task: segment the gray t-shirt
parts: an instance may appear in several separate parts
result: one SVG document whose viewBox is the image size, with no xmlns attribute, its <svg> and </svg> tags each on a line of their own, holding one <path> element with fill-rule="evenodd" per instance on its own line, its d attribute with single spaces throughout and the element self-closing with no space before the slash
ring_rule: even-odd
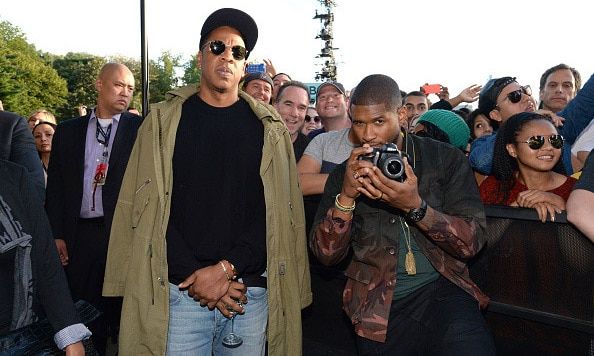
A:
<svg viewBox="0 0 594 356">
<path fill-rule="evenodd" d="M 304 155 L 308 155 L 321 163 L 321 168 L 320 173 L 330 173 L 334 168 L 336 166 L 345 161 L 350 155 L 354 145 L 348 138 L 350 128 L 346 128 L 341 130 L 328 132 L 317 135 L 309 144 L 305 150 Z"/>
</svg>

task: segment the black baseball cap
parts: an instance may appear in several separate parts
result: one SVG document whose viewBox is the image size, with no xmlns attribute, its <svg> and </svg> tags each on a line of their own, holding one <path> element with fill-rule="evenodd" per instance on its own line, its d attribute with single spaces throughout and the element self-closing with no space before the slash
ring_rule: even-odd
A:
<svg viewBox="0 0 594 356">
<path fill-rule="evenodd" d="M 227 26 L 235 29 L 239 31 L 247 49 L 249 54 L 255 46 L 258 36 L 258 28 L 256 23 L 252 17 L 246 13 L 240 10 L 232 8 L 222 8 L 212 13 L 205 21 L 202 27 L 201 31 L 200 48 L 202 48 L 209 34 L 214 30 L 220 27 Z"/>
<path fill-rule="evenodd" d="M 346 92 L 344 87 L 341 83 L 337 82 L 328 81 L 323 83 L 317 88 L 316 95 L 316 101 L 317 101 L 319 94 L 324 87 L 328 86 L 332 86 L 338 90 L 342 95 L 346 95 Z"/>
<path fill-rule="evenodd" d="M 273 83 L 272 79 L 266 73 L 258 72 L 253 72 L 255 73 L 250 73 L 245 77 L 243 86 L 245 89 L 245 87 L 250 81 L 255 80 L 261 80 L 267 82 L 272 87 L 274 86 Z"/>
<path fill-rule="evenodd" d="M 478 107 L 479 111 L 488 117 L 490 112 L 497 106 L 497 99 L 502 90 L 508 85 L 516 81 L 516 77 L 510 77 L 505 77 L 490 79 L 484 86 L 481 91 L 479 95 L 479 100 Z"/>
</svg>

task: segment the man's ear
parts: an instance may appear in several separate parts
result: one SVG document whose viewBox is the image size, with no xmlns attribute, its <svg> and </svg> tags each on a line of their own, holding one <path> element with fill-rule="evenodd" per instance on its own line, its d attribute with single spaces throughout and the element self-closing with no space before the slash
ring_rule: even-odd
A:
<svg viewBox="0 0 594 356">
<path fill-rule="evenodd" d="M 102 83 L 101 79 L 97 79 L 95 83 L 95 89 L 98 91 L 96 92 L 100 92 L 102 88 Z"/>
<path fill-rule="evenodd" d="M 404 106 L 401 107 L 397 109 L 397 113 L 399 121 L 400 123 L 403 120 L 407 121 L 408 117 L 408 109 Z"/>
<path fill-rule="evenodd" d="M 195 64 L 197 69 L 199 70 L 203 69 L 201 68 L 202 56 L 202 51 L 199 51 L 196 56 L 196 62 Z"/>
<path fill-rule="evenodd" d="M 489 112 L 489 118 L 490 118 L 495 121 L 500 122 L 502 122 L 502 118 L 500 113 L 499 110 L 495 109 L 494 109 Z"/>
<path fill-rule="evenodd" d="M 517 156 L 517 154 L 515 150 L 515 145 L 510 143 L 508 144 L 506 144 L 506 149 L 507 151 L 510 156 L 516 158 Z"/>
</svg>

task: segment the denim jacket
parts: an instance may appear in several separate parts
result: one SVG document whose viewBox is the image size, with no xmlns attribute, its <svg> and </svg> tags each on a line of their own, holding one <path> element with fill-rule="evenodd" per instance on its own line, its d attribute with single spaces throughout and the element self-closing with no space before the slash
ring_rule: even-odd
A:
<svg viewBox="0 0 594 356">
<path fill-rule="evenodd" d="M 350 318 L 358 335 L 379 342 L 385 342 L 392 297 L 396 286 L 400 227 L 399 220 L 403 212 L 384 203 L 358 197 L 352 220 L 347 222 L 333 217 L 335 195 L 341 192 L 346 166 L 344 162 L 334 170 L 328 178 L 309 242 L 314 255 L 324 264 L 329 265 L 337 263 L 347 255 L 349 246 L 353 248 L 353 258 L 346 272 L 348 278 L 343 295 L 343 307 Z M 465 261 L 475 255 L 484 244 L 483 234 L 485 226 L 484 208 L 480 200 L 476 182 L 466 158 L 459 150 L 450 145 L 429 139 L 408 135 L 406 139 L 409 154 L 418 183 L 419 194 L 434 210 L 447 214 L 447 223 L 437 229 L 424 233 L 411 223 L 410 229 L 418 245 L 435 269 L 446 278 L 473 296 L 481 307 L 486 307 L 488 298 L 470 278 L 467 266 Z"/>
<path fill-rule="evenodd" d="M 566 107 L 556 114 L 566 119 L 565 120 L 563 126 L 558 127 L 558 131 L 565 138 L 565 142 L 562 152 L 562 159 L 567 175 L 571 175 L 573 172 L 571 161 L 571 147 L 579 135 L 588 125 L 594 117 L 594 75 L 592 75 L 575 97 Z M 469 158 L 472 168 L 482 174 L 491 175 L 493 154 L 496 136 L 496 133 L 488 136 L 484 136 L 476 139 L 472 144 Z"/>
</svg>

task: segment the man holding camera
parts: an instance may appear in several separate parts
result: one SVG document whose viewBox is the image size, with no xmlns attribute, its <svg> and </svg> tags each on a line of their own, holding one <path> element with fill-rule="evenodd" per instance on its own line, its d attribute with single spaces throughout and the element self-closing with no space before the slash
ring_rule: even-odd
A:
<svg viewBox="0 0 594 356">
<path fill-rule="evenodd" d="M 355 327 L 359 355 L 457 354 L 495 355 L 492 337 L 478 308 L 488 304 L 488 298 L 469 277 L 466 261 L 477 253 L 484 243 L 482 236 L 485 225 L 484 213 L 472 172 L 464 155 L 452 146 L 426 138 L 400 134 L 399 120 L 407 113 L 402 107 L 399 87 L 392 78 L 382 75 L 371 75 L 361 80 L 350 102 L 353 136 L 359 147 L 354 148 L 349 158 L 329 175 L 310 239 L 310 247 L 318 259 L 326 265 L 338 264 L 353 248 L 353 256 L 346 273 L 348 280 L 343 293 L 343 307 Z M 388 178 L 381 168 L 372 164 L 370 157 L 377 153 L 379 161 L 392 162 L 383 170 L 391 170 L 401 163 L 405 171 Z M 393 143 L 392 150 L 387 149 L 386 143 Z"/>
</svg>

